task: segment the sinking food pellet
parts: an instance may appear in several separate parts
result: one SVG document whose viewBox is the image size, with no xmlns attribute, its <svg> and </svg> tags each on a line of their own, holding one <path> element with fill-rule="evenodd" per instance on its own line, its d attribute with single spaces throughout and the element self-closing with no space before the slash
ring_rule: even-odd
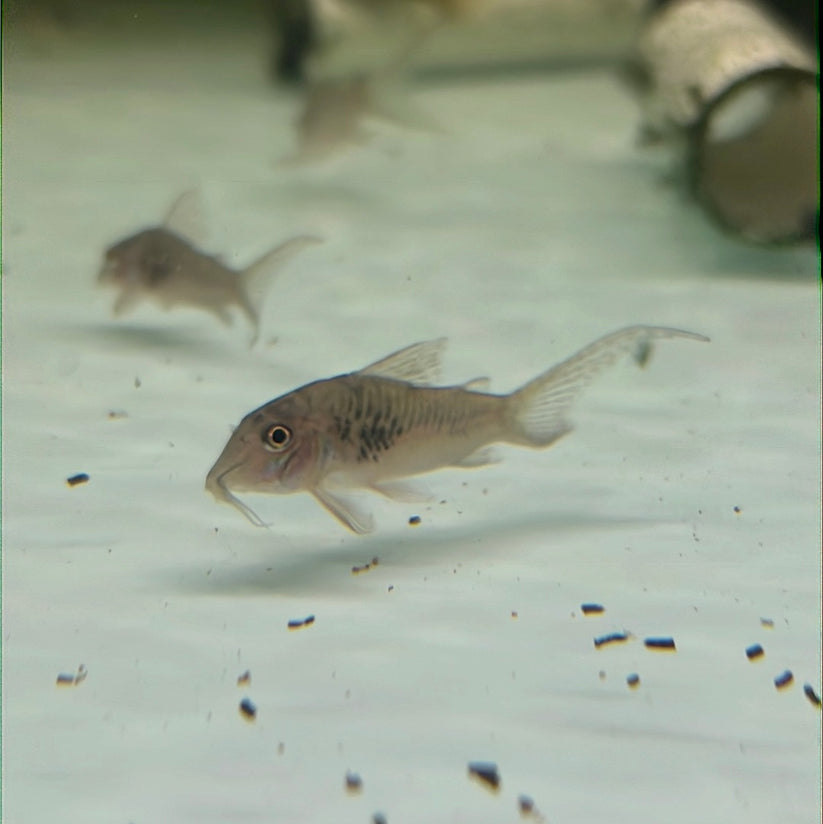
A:
<svg viewBox="0 0 823 824">
<path fill-rule="evenodd" d="M 777 676 L 774 680 L 775 687 L 778 689 L 784 689 L 790 686 L 793 682 L 793 673 L 789 670 L 785 670 L 784 672 Z"/>
<path fill-rule="evenodd" d="M 821 697 L 816 693 L 814 689 L 810 683 L 805 683 L 803 689 L 805 694 L 808 699 L 812 704 L 818 708 L 822 707 L 821 706 Z"/>
<path fill-rule="evenodd" d="M 523 815 L 527 815 L 533 813 L 535 808 L 533 799 L 525 794 L 521 794 L 518 798 L 518 808 L 522 816 Z"/>
<path fill-rule="evenodd" d="M 420 524 L 421 522 L 421 518 L 419 515 L 415 515 L 410 517 L 408 521 L 409 525 L 415 526 Z"/>
<path fill-rule="evenodd" d="M 304 619 L 294 619 L 289 621 L 287 625 L 289 630 L 293 630 L 305 627 L 312 625 L 315 621 L 315 615 L 310 615 Z"/>
<path fill-rule="evenodd" d="M 468 765 L 468 772 L 471 777 L 478 780 L 489 789 L 493 791 L 498 791 L 500 787 L 501 781 L 497 766 L 494 762 L 470 762 Z"/>
<path fill-rule="evenodd" d="M 123 419 L 128 417 L 128 413 L 123 410 L 110 410 L 108 413 L 108 418 L 111 420 Z"/>
<path fill-rule="evenodd" d="M 358 793 L 362 791 L 362 778 L 356 773 L 348 771 L 345 777 L 345 788 L 347 792 L 354 794 Z"/>
<path fill-rule="evenodd" d="M 601 614 L 605 611 L 604 607 L 602 605 L 595 603 L 582 603 L 581 606 L 581 610 L 584 615 Z"/>
<path fill-rule="evenodd" d="M 746 655 L 749 660 L 756 660 L 764 656 L 764 650 L 760 644 L 753 644 L 748 646 L 745 651 Z"/>
<path fill-rule="evenodd" d="M 66 483 L 71 487 L 87 483 L 90 479 L 89 475 L 85 473 L 78 473 L 78 474 L 71 476 L 66 479 Z"/>
<path fill-rule="evenodd" d="M 387 824 L 387 818 L 383 814 L 378 812 L 374 814 L 372 820 L 372 824 Z"/>
<path fill-rule="evenodd" d="M 353 575 L 359 574 L 365 572 L 378 565 L 379 561 L 378 557 L 374 557 L 371 561 L 365 564 L 357 566 L 353 566 L 351 570 Z"/>
<path fill-rule="evenodd" d="M 238 675 L 237 681 L 237 685 L 241 686 L 250 684 L 251 680 L 251 675 L 249 670 L 247 670 L 239 676 Z"/>
<path fill-rule="evenodd" d="M 254 721 L 256 717 L 257 709 L 254 703 L 249 698 L 245 698 L 240 702 L 239 709 L 240 714 L 248 721 Z"/>
<path fill-rule="evenodd" d="M 774 620 L 770 618 L 766 618 L 760 617 L 760 625 L 766 628 L 773 629 L 774 625 Z"/>
<path fill-rule="evenodd" d="M 650 637 L 645 639 L 644 644 L 649 649 L 661 651 L 676 651 L 676 647 L 674 639 L 670 637 Z"/>
<path fill-rule="evenodd" d="M 615 643 L 622 643 L 627 641 L 629 637 L 629 633 L 625 632 L 618 632 L 594 638 L 594 644 L 596 648 Z"/>
<path fill-rule="evenodd" d="M 636 689 L 640 683 L 640 676 L 636 673 L 630 673 L 626 678 L 627 685 L 632 689 Z"/>
</svg>

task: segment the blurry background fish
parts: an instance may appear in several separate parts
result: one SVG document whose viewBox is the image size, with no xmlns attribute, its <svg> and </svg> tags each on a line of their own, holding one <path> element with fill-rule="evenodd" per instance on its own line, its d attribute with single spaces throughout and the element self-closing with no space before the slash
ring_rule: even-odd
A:
<svg viewBox="0 0 823 824">
<path fill-rule="evenodd" d="M 141 230 L 117 242 L 106 250 L 97 281 L 102 285 L 111 285 L 120 290 L 112 308 L 115 316 L 124 315 L 142 301 L 150 301 L 167 310 L 180 305 L 208 311 L 228 326 L 234 320 L 230 310 L 235 307 L 243 313 L 253 328 L 252 345 L 259 336 L 260 308 L 279 266 L 307 246 L 321 242 L 320 238 L 308 234 L 294 237 L 280 244 L 238 272 L 230 268 L 217 257 L 200 252 L 193 244 L 203 235 L 200 201 L 197 192 L 186 192 L 174 201 L 162 224 Z"/>
<path fill-rule="evenodd" d="M 679 175 L 702 206 L 727 229 L 756 242 L 803 240 L 815 237 L 818 212 L 817 110 L 818 106 L 815 4 L 806 0 L 767 5 L 741 0 L 420 0 L 293 0 L 275 4 L 274 22 L 279 46 L 274 66 L 280 79 L 306 81 L 306 108 L 299 124 L 301 154 L 312 155 L 363 139 L 357 125 L 371 107 L 380 66 L 404 53 L 407 76 L 419 81 L 465 80 L 476 75 L 552 71 L 612 63 L 633 88 L 644 112 L 639 131 L 644 142 L 666 141 L 683 173 Z"/>
<path fill-rule="evenodd" d="M 163 34 L 157 20 L 209 22 L 223 28 L 266 25 L 270 31 L 270 67 L 279 87 L 295 89 L 294 150 L 279 162 L 315 162 L 367 144 L 373 122 L 448 132 L 449 123 L 435 123 L 413 104 L 413 91 L 426 84 L 465 83 L 473 79 L 529 72 L 536 75 L 608 65 L 626 79 L 640 106 L 638 133 L 645 144 L 657 143 L 670 151 L 676 176 L 712 218 L 733 233 L 755 242 L 782 242 L 813 239 L 816 235 L 818 203 L 816 4 L 812 0 L 760 1 L 750 0 L 257 0 L 228 4 L 216 2 L 142 3 L 134 7 L 133 19 Z M 117 5 L 87 0 L 14 0 L 3 5 L 5 27 L 47 51 L 80 34 L 89 20 L 117 16 Z M 7 39 L 12 49 L 19 45 L 17 36 Z"/>
</svg>

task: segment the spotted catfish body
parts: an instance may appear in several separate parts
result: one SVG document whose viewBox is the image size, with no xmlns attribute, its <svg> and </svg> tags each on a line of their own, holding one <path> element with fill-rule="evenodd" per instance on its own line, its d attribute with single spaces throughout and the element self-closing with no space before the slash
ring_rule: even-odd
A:
<svg viewBox="0 0 823 824">
<path fill-rule="evenodd" d="M 706 341 L 702 335 L 661 327 L 634 326 L 603 337 L 508 395 L 485 393 L 486 378 L 451 387 L 433 387 L 446 339 L 414 344 L 359 371 L 308 384 L 260 407 L 243 418 L 208 474 L 205 487 L 219 500 L 233 504 L 256 526 L 264 523 L 234 492 L 282 494 L 308 492 L 344 525 L 358 534 L 372 530 L 371 518 L 344 496 L 347 489 L 369 489 L 389 497 L 408 500 L 412 492 L 398 480 L 450 466 L 475 467 L 493 462 L 487 447 L 497 442 L 542 449 L 572 430 L 567 414 L 579 394 L 595 377 L 624 354 L 631 354 L 641 366 L 648 360 L 653 339 L 679 337 Z"/>
<path fill-rule="evenodd" d="M 255 340 L 259 330 L 259 309 L 266 290 L 278 267 L 306 246 L 320 242 L 319 238 L 306 235 L 295 237 L 279 245 L 243 270 L 237 271 L 225 265 L 219 258 L 202 253 L 177 227 L 189 228 L 196 219 L 190 215 L 197 209 L 195 193 L 188 192 L 176 200 L 162 225 L 143 230 L 106 249 L 98 283 L 116 286 L 120 290 L 113 307 L 114 316 L 124 315 L 142 301 L 149 300 L 168 310 L 179 305 L 194 307 L 210 312 L 224 323 L 232 323 L 231 307 L 238 307 L 252 325 Z"/>
</svg>

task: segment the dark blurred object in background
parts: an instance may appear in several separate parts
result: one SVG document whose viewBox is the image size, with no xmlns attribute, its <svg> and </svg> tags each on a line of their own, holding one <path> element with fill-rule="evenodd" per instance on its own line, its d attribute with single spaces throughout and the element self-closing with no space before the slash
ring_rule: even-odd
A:
<svg viewBox="0 0 823 824">
<path fill-rule="evenodd" d="M 818 3 L 813 0 L 764 0 L 761 5 L 784 23 L 792 27 L 794 31 L 806 41 L 807 45 L 814 48 L 817 44 L 818 18 Z M 650 0 L 649 7 L 651 11 L 658 11 L 675 1 L 673 0 Z"/>
<path fill-rule="evenodd" d="M 454 80 L 465 76 L 547 71 L 560 68 L 612 64 L 627 54 L 646 10 L 648 0 L 287 0 L 274 0 L 274 6 L 289 6 L 289 13 L 274 15 L 279 65 L 302 59 L 302 76 L 317 80 L 336 80 L 369 73 L 415 47 L 407 67 L 409 76 Z M 311 42 L 306 48 L 303 18 L 311 19 Z"/>
<path fill-rule="evenodd" d="M 700 204 L 726 228 L 749 240 L 766 243 L 813 239 L 819 210 L 818 179 L 818 65 L 814 50 L 763 6 L 747 0 L 675 0 L 659 5 L 649 18 L 635 49 L 630 77 L 643 112 L 641 133 L 647 142 L 664 142 L 685 160 L 689 183 Z"/>
<path fill-rule="evenodd" d="M 280 81 L 289 82 L 306 78 L 308 61 L 328 45 L 334 50 L 345 49 L 345 38 L 358 39 L 362 28 L 372 27 L 376 36 L 387 36 L 394 21 L 402 19 L 407 26 L 413 18 L 427 15 L 444 29 L 436 35 L 444 40 L 461 29 L 468 34 L 455 50 L 455 58 L 466 66 L 521 62 L 522 66 L 533 66 L 535 40 L 543 39 L 543 65 L 556 66 L 558 59 L 616 59 L 615 48 L 624 47 L 628 21 L 642 14 L 654 14 L 677 0 L 417 0 L 267 0 L 274 33 L 274 74 Z M 779 19 L 791 26 L 810 48 L 817 48 L 818 4 L 813 0 L 770 0 L 764 4 Z M 434 61 L 442 52 L 435 44 L 429 57 Z M 541 21 L 553 21 L 552 26 L 541 26 Z M 447 63 L 453 68 L 456 64 L 453 58 Z M 483 29 L 492 35 L 484 38 Z M 517 37 L 522 48 L 517 49 Z M 421 62 L 428 67 L 428 59 Z"/>
<path fill-rule="evenodd" d="M 272 69 L 275 79 L 288 83 L 300 82 L 305 79 L 305 66 L 307 58 L 315 43 L 315 36 L 312 10 L 308 0 L 268 0 L 268 11 L 274 34 L 274 52 L 272 60 Z"/>
</svg>

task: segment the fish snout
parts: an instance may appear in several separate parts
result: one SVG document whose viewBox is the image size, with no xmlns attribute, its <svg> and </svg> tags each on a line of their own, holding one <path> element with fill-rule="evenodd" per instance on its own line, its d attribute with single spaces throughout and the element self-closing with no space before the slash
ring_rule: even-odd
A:
<svg viewBox="0 0 823 824">
<path fill-rule="evenodd" d="M 218 458 L 208 473 L 205 482 L 205 490 L 211 493 L 217 501 L 233 503 L 233 496 L 227 477 L 241 469 L 241 474 L 246 461 L 245 454 L 238 454 L 234 451 L 227 455 L 228 445 L 226 450 Z M 235 483 L 239 479 L 235 475 Z"/>
<path fill-rule="evenodd" d="M 226 469 L 223 460 L 219 459 L 207 475 L 205 486 L 206 491 L 210 492 L 218 502 L 227 503 L 236 508 L 254 525 L 260 527 L 268 526 L 251 508 L 235 496 L 225 484 L 224 479 L 230 473 L 240 467 L 242 463 L 232 463 Z"/>
<path fill-rule="evenodd" d="M 222 463 L 219 459 L 212 467 L 207 475 L 205 483 L 205 490 L 211 493 L 218 502 L 226 502 L 228 499 L 228 491 L 223 482 L 223 477 L 230 469 L 224 471 Z"/>
</svg>

